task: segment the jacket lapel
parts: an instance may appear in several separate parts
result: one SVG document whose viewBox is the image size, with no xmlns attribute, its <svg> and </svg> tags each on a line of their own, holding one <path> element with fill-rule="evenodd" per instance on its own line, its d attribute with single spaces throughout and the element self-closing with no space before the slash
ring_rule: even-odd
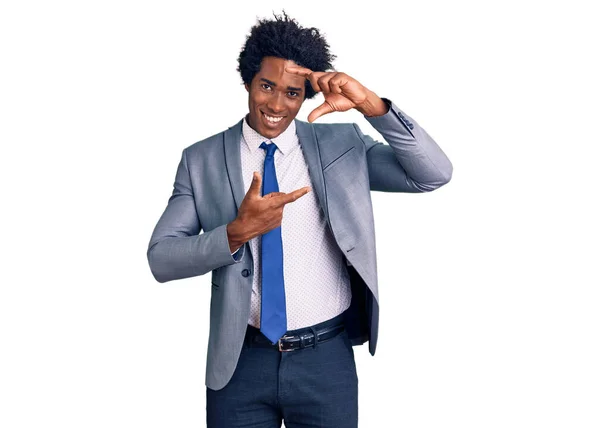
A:
<svg viewBox="0 0 600 428">
<path fill-rule="evenodd" d="M 224 141 L 225 163 L 233 195 L 238 211 L 245 196 L 243 180 L 241 163 L 240 144 L 241 140 L 243 119 L 224 132 Z"/>
<path fill-rule="evenodd" d="M 296 130 L 305 159 L 307 163 L 312 184 L 311 188 L 316 194 L 318 202 L 325 215 L 325 217 L 329 222 L 325 193 L 324 176 L 323 176 L 321 159 L 315 130 L 312 124 L 294 119 L 296 124 Z"/>
</svg>

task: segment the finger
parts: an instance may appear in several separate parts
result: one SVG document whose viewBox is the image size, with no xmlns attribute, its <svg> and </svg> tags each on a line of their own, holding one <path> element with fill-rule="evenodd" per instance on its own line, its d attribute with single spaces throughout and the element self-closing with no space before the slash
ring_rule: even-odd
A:
<svg viewBox="0 0 600 428">
<path fill-rule="evenodd" d="M 321 89 L 318 83 L 318 79 L 323 75 L 327 73 L 323 72 L 314 72 L 308 68 L 297 66 L 292 66 L 290 67 L 286 67 L 285 70 L 290 73 L 300 75 L 306 78 L 310 83 L 312 87 L 315 92 L 320 92 Z"/>
<path fill-rule="evenodd" d="M 283 192 L 272 192 L 265 195 L 264 194 L 264 198 L 269 199 L 270 199 L 277 196 L 284 195 L 286 194 Z"/>
<path fill-rule="evenodd" d="M 327 73 L 321 76 L 318 80 L 318 82 L 319 86 L 324 94 L 327 94 L 333 91 L 331 91 L 330 81 L 339 73 L 332 72 L 331 73 Z"/>
<path fill-rule="evenodd" d="M 308 77 L 313 71 L 305 67 L 297 66 L 287 66 L 289 67 L 285 67 L 285 71 L 294 74 L 300 75 L 304 77 Z"/>
<path fill-rule="evenodd" d="M 306 77 L 309 81 L 311 85 L 311 86 L 315 92 L 321 92 L 321 88 L 318 82 L 319 77 L 323 74 L 322 73 L 316 74 L 318 73 L 312 73 Z"/>
<path fill-rule="evenodd" d="M 325 102 L 321 105 L 316 108 L 309 114 L 308 118 L 308 122 L 312 122 L 314 121 L 321 116 L 332 112 L 336 111 L 326 99 Z"/>
<path fill-rule="evenodd" d="M 301 188 L 287 194 L 283 195 L 277 199 L 278 204 L 283 205 L 294 201 L 298 199 L 311 191 L 311 188 L 308 186 Z"/>
<path fill-rule="evenodd" d="M 333 78 L 329 80 L 329 85 L 331 92 L 339 94 L 343 92 L 341 87 L 346 84 L 348 80 L 343 73 L 337 73 Z"/>
<path fill-rule="evenodd" d="M 253 178 L 248 191 L 249 194 L 257 196 L 262 196 L 261 186 L 262 180 L 261 175 L 259 172 L 255 171 L 253 173 Z"/>
</svg>

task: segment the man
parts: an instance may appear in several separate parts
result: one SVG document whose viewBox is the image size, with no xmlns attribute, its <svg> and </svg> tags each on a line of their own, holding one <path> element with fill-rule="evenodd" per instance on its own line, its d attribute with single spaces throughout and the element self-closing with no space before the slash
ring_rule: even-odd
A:
<svg viewBox="0 0 600 428">
<path fill-rule="evenodd" d="M 185 148 L 179 163 L 172 196 L 151 237 L 147 255 L 153 276 L 161 282 L 212 273 L 209 337 L 206 374 L 208 427 L 280 427 L 283 419 L 287 428 L 304 426 L 327 427 L 356 427 L 358 422 L 358 382 L 352 346 L 369 341 L 369 352 L 375 354 L 379 314 L 374 228 L 370 191 L 403 192 L 428 192 L 450 181 L 453 165 L 425 130 L 388 100 L 382 99 L 346 73 L 325 71 L 332 69 L 329 46 L 316 28 L 303 28 L 285 14 L 272 20 L 261 20 L 253 27 L 239 58 L 239 69 L 249 97 L 249 113 L 232 128 Z M 351 124 L 312 124 L 321 115 L 353 109 L 360 111 L 389 144 L 378 143 Z M 294 119 L 304 100 L 314 97 L 317 92 L 322 92 L 325 102 L 309 114 L 308 123 Z"/>
</svg>

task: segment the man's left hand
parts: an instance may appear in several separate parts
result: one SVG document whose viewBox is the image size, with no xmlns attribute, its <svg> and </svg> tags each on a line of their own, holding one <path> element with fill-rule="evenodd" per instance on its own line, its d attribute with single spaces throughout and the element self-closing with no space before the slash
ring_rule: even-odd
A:
<svg viewBox="0 0 600 428">
<path fill-rule="evenodd" d="M 355 79 L 343 72 L 314 72 L 307 68 L 296 66 L 291 67 L 286 67 L 284 71 L 303 76 L 309 81 L 313 89 L 317 92 L 323 92 L 325 100 L 323 104 L 319 106 L 310 113 L 307 121 L 312 122 L 322 115 L 336 111 L 340 112 L 355 108 L 366 116 L 379 116 L 388 112 L 388 105 L 379 97 Z"/>
</svg>

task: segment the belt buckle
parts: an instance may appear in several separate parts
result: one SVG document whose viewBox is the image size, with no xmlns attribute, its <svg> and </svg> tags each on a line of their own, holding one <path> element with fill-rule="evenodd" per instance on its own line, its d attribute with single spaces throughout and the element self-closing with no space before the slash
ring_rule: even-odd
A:
<svg viewBox="0 0 600 428">
<path fill-rule="evenodd" d="M 289 352 L 295 350 L 293 349 L 282 349 L 282 344 L 281 340 L 293 337 L 294 336 L 290 336 L 284 335 L 279 339 L 277 343 L 278 343 L 278 348 L 280 352 Z"/>
</svg>

